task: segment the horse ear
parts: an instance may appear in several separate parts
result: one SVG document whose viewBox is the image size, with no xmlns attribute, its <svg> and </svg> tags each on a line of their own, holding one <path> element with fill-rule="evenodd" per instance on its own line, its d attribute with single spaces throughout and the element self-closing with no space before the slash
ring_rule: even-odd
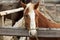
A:
<svg viewBox="0 0 60 40">
<path fill-rule="evenodd" d="M 20 0 L 20 5 L 25 8 L 26 8 L 26 4 L 25 4 L 21 1 Z"/>
<path fill-rule="evenodd" d="M 34 5 L 34 9 L 37 9 L 39 5 L 39 2 L 38 2 Z"/>
</svg>

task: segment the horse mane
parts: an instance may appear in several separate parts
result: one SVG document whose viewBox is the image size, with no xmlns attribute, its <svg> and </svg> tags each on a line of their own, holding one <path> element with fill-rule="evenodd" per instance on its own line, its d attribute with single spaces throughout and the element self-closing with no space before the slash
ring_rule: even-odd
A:
<svg viewBox="0 0 60 40">
<path fill-rule="evenodd" d="M 37 13 L 39 18 L 38 19 L 39 23 L 38 24 L 39 27 L 51 28 L 60 28 L 60 23 L 54 23 L 49 20 L 43 15 L 42 14 L 39 10 L 35 10 L 35 13 Z"/>
</svg>

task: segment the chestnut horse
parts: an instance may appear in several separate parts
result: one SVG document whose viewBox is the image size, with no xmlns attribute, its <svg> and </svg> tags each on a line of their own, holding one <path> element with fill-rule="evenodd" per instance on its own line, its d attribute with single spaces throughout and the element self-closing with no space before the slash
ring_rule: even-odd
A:
<svg viewBox="0 0 60 40">
<path fill-rule="evenodd" d="M 60 28 L 60 23 L 54 23 L 50 20 L 47 19 L 49 18 L 47 18 L 40 12 L 39 7 L 39 2 L 35 4 L 31 3 L 25 4 L 21 2 L 22 7 L 23 5 L 24 11 L 24 17 L 23 15 L 25 22 L 25 26 L 29 31 L 29 33 L 33 36 L 34 36 L 38 33 L 37 32 L 36 28 L 38 27 L 39 28 Z M 32 40 L 32 38 L 29 39 Z M 34 40 L 36 39 L 34 38 L 33 38 Z"/>
</svg>

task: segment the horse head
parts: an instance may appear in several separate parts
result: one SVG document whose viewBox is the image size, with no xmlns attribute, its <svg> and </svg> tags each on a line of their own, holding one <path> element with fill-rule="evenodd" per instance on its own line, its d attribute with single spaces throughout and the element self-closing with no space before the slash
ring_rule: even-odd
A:
<svg viewBox="0 0 60 40">
<path fill-rule="evenodd" d="M 30 31 L 28 32 L 32 35 L 36 35 L 37 31 L 36 32 L 36 28 L 38 25 L 37 26 L 38 22 L 37 19 L 38 19 L 37 15 L 39 14 L 35 13 L 35 10 L 38 10 L 39 2 L 35 4 L 31 3 L 31 2 L 27 4 L 25 4 L 21 2 L 20 2 L 22 6 L 24 9 L 24 15 L 25 23 L 25 27 Z"/>
</svg>

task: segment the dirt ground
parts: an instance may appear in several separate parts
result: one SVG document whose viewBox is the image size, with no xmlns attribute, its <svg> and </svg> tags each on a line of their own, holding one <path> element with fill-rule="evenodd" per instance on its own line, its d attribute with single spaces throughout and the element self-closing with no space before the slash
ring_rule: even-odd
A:
<svg viewBox="0 0 60 40">
<path fill-rule="evenodd" d="M 3 25 L 7 27 L 8 26 L 12 26 L 12 20 L 6 18 L 5 21 L 5 25 Z M 2 25 L 2 17 L 0 17 L 0 28 Z"/>
</svg>

